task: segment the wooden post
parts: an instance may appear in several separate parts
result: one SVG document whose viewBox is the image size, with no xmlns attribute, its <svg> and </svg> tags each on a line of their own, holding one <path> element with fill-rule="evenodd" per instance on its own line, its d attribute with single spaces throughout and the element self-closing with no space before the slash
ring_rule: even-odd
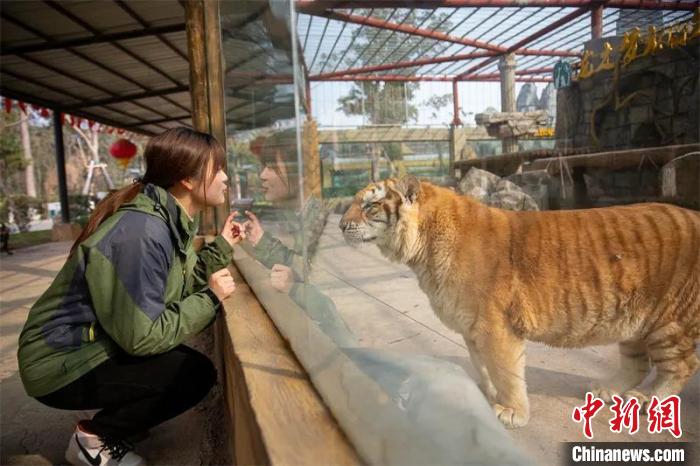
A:
<svg viewBox="0 0 700 466">
<path fill-rule="evenodd" d="M 603 9 L 604 7 L 602 4 L 595 6 L 591 9 L 591 31 L 592 39 L 598 39 L 602 37 L 602 31 Z"/>
<path fill-rule="evenodd" d="M 459 106 L 458 83 L 455 79 L 452 84 L 453 88 L 453 119 L 452 124 L 455 126 L 461 125 L 462 123 L 459 116 L 460 107 Z"/>
<path fill-rule="evenodd" d="M 70 220 L 65 165 L 65 156 L 63 136 L 63 131 L 61 119 L 61 113 L 57 110 L 53 110 L 53 120 L 55 140 L 55 149 L 60 201 L 62 221 L 65 224 L 69 224 Z"/>
<path fill-rule="evenodd" d="M 515 86 L 515 79 L 516 59 L 514 54 L 510 53 L 501 57 L 499 64 L 501 91 L 501 112 L 516 112 Z M 516 152 L 518 149 L 517 139 L 512 137 L 502 139 L 502 152 L 507 153 Z"/>
<path fill-rule="evenodd" d="M 190 90 L 192 102 L 192 120 L 196 130 L 211 134 L 226 148 L 226 131 L 225 124 L 221 36 L 219 16 L 219 0 L 186 0 L 186 23 L 190 69 Z M 230 208 L 229 194 L 227 191 L 225 203 L 202 214 L 200 233 L 209 234 L 217 234 Z M 223 169 L 226 170 L 226 162 Z"/>
<path fill-rule="evenodd" d="M 204 5 L 202 0 L 186 0 L 186 25 L 188 52 L 190 67 L 190 93 L 192 105 L 192 118 L 195 129 L 199 131 L 208 131 L 209 127 L 208 116 L 208 105 L 206 79 L 207 73 L 205 46 L 205 34 Z"/>
<path fill-rule="evenodd" d="M 303 165 L 304 187 L 304 194 L 307 200 L 311 195 L 318 198 L 322 197 L 321 163 L 320 158 L 320 149 L 318 141 L 318 131 L 316 121 L 311 118 L 309 114 L 304 124 L 302 132 L 302 147 Z"/>
</svg>

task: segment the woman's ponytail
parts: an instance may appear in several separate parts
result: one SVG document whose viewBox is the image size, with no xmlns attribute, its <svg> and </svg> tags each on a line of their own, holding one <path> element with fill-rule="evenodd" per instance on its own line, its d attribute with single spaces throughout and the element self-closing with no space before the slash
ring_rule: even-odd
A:
<svg viewBox="0 0 700 466">
<path fill-rule="evenodd" d="M 75 241 L 71 248 L 70 254 L 72 255 L 80 243 L 86 239 L 108 218 L 112 215 L 124 204 L 134 199 L 141 191 L 144 185 L 143 180 L 136 180 L 133 184 L 120 189 L 110 194 L 97 204 L 86 225 L 79 236 Z"/>
<path fill-rule="evenodd" d="M 143 189 L 146 184 L 151 183 L 166 190 L 179 181 L 188 178 L 193 178 L 202 183 L 206 181 L 207 169 L 213 168 L 212 176 L 225 165 L 226 155 L 224 147 L 209 134 L 198 132 L 186 127 L 176 127 L 168 130 L 150 139 L 145 148 L 143 156 L 146 162 L 146 172 L 142 178 L 137 178 L 134 183 L 111 194 L 99 203 L 91 215 L 87 224 L 71 248 L 71 254 L 77 249 L 78 245 L 94 233 L 101 224 L 124 204 L 134 199 Z"/>
</svg>

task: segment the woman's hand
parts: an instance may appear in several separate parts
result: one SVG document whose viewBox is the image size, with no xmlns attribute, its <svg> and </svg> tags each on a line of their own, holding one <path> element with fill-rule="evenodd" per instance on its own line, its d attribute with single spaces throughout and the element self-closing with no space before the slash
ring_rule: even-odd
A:
<svg viewBox="0 0 700 466">
<path fill-rule="evenodd" d="M 271 270 L 270 278 L 272 287 L 280 292 L 289 293 L 294 283 L 294 273 L 291 268 L 280 264 L 274 264 Z"/>
<path fill-rule="evenodd" d="M 249 211 L 245 211 L 245 215 L 250 219 L 243 224 L 243 228 L 246 236 L 252 245 L 256 246 L 264 234 L 264 230 L 259 220 L 255 214 Z"/>
<path fill-rule="evenodd" d="M 209 278 L 208 283 L 209 288 L 213 291 L 216 296 L 222 301 L 232 294 L 235 290 L 235 283 L 231 274 L 227 267 L 213 273 Z"/>
<path fill-rule="evenodd" d="M 234 211 L 230 213 L 225 222 L 221 232 L 221 236 L 232 246 L 236 244 L 245 239 L 246 235 L 244 225 L 238 223 L 233 220 L 238 213 Z"/>
</svg>

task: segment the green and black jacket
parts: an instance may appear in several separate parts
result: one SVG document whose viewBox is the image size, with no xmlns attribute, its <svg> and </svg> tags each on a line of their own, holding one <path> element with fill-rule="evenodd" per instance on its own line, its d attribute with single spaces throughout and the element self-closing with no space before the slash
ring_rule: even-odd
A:
<svg viewBox="0 0 700 466">
<path fill-rule="evenodd" d="M 225 267 L 231 262 L 232 248 L 221 235 L 197 254 L 193 248 L 193 239 L 197 231 L 197 222 L 190 219 L 172 195 L 160 187 L 149 184 L 130 202 L 125 204 L 75 250 L 48 289 L 32 307 L 19 340 L 18 358 L 21 377 L 27 393 L 34 397 L 46 395 L 59 389 L 80 377 L 119 351 L 142 356 L 166 352 L 207 327 L 214 319 L 220 303 L 207 285 L 210 274 Z"/>
</svg>

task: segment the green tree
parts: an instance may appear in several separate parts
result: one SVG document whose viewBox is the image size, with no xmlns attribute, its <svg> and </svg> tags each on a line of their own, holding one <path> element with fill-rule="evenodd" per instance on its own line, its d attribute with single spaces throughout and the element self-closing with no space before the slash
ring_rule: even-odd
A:
<svg viewBox="0 0 700 466">
<path fill-rule="evenodd" d="M 453 101 L 453 97 L 452 93 L 447 93 L 442 95 L 433 95 L 423 102 L 423 106 L 428 107 L 431 111 L 432 118 L 435 119 L 439 116 L 443 108 Z M 434 146 L 438 153 L 440 174 L 444 173 L 444 162 L 441 141 L 435 141 L 435 146 Z"/>
<path fill-rule="evenodd" d="M 14 113 L 8 114 L 3 113 L 0 117 L 0 188 L 3 195 L 7 195 L 6 191 L 9 187 L 10 178 L 25 168 L 21 141 L 18 132 L 19 118 Z"/>
<path fill-rule="evenodd" d="M 351 40 L 352 46 L 344 53 L 334 53 L 331 57 L 322 56 L 339 69 L 363 67 L 400 61 L 414 60 L 430 54 L 439 54 L 449 46 L 442 43 L 436 44 L 432 41 L 417 36 L 398 33 L 384 29 L 361 27 L 354 29 Z M 357 81 L 353 85 L 348 94 L 339 98 L 339 108 L 345 115 L 359 115 L 365 117 L 370 124 L 405 124 L 417 118 L 417 106 L 412 102 L 419 83 L 387 81 L 383 82 Z M 358 10 L 356 14 L 363 16 L 371 15 L 376 18 L 418 26 L 423 28 L 446 32 L 451 26 L 446 13 L 435 14 L 430 10 L 378 9 L 376 10 Z M 379 176 L 378 160 L 382 153 L 394 152 L 392 148 L 384 148 L 372 145 L 371 155 L 372 163 L 372 179 L 377 180 Z M 416 68 L 407 68 L 400 71 L 409 75 L 414 72 Z"/>
</svg>

